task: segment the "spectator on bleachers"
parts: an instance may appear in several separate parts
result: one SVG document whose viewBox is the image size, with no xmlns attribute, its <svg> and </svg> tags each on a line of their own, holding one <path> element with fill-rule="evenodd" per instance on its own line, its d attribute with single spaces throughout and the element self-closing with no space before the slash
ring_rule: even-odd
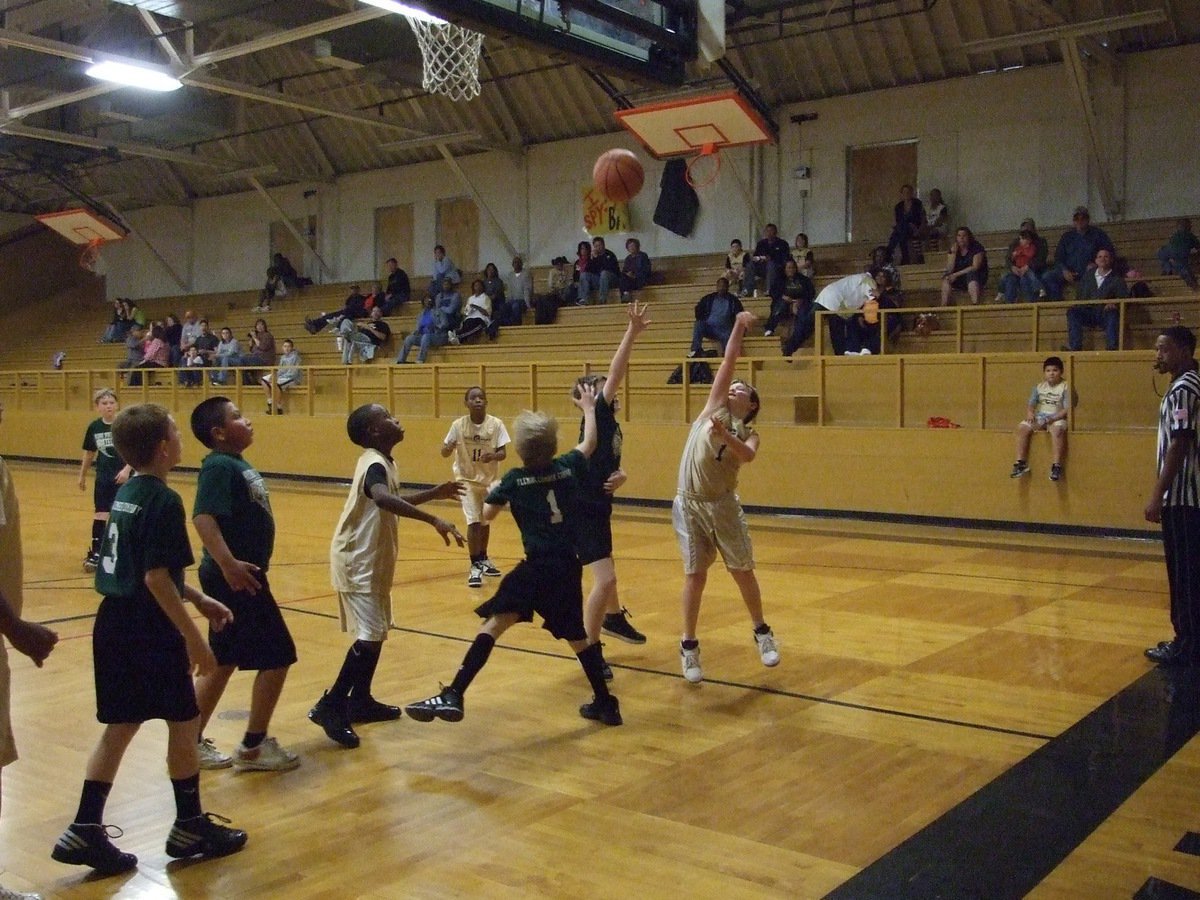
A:
<svg viewBox="0 0 1200 900">
<path fill-rule="evenodd" d="M 741 240 L 734 238 L 730 244 L 730 250 L 725 259 L 725 271 L 724 276 L 731 285 L 739 285 L 739 297 L 748 297 L 752 294 L 754 279 L 754 271 L 751 256 L 744 250 Z"/>
<path fill-rule="evenodd" d="M 577 295 L 577 290 L 573 277 L 573 269 L 568 259 L 564 255 L 553 258 L 547 277 L 547 293 L 536 295 L 534 303 L 535 307 L 535 324 L 551 324 L 556 320 L 560 306 L 574 303 Z"/>
<path fill-rule="evenodd" d="M 901 187 L 901 198 L 894 208 L 894 227 L 886 247 L 889 258 L 893 257 L 898 247 L 900 254 L 900 262 L 907 265 L 910 261 L 910 242 L 920 237 L 926 226 L 926 214 L 921 200 L 914 195 L 914 188 L 910 185 L 906 184 Z"/>
<path fill-rule="evenodd" d="M 1109 302 L 1102 305 L 1072 306 L 1067 311 L 1068 349 L 1075 352 L 1082 349 L 1084 327 L 1104 328 L 1107 351 L 1117 350 L 1119 346 L 1119 305 L 1115 302 Z M 1130 296 L 1125 280 L 1113 270 L 1113 252 L 1106 248 L 1102 248 L 1097 251 L 1092 268 L 1081 276 L 1077 283 L 1077 298 L 1083 300 L 1102 300 L 1115 301 Z"/>
<path fill-rule="evenodd" d="M 1065 284 L 1075 284 L 1094 263 L 1098 250 L 1106 248 L 1115 259 L 1116 251 L 1111 241 L 1103 230 L 1090 224 L 1090 215 L 1086 207 L 1080 206 L 1075 209 L 1073 216 L 1073 228 L 1062 235 L 1056 247 L 1053 265 L 1040 277 L 1049 300 L 1062 300 Z"/>
<path fill-rule="evenodd" d="M 179 365 L 182 357 L 181 351 L 182 325 L 175 313 L 170 313 L 165 317 L 164 326 L 164 339 L 168 347 L 169 365 L 173 367 Z"/>
<path fill-rule="evenodd" d="M 267 276 L 264 288 L 260 291 L 259 304 L 254 307 L 254 311 L 270 311 L 272 301 L 286 296 L 287 288 L 282 276 L 275 267 L 271 266 L 267 270 Z"/>
<path fill-rule="evenodd" d="M 411 288 L 408 274 L 398 264 L 396 258 L 389 258 L 385 263 L 387 270 L 387 281 L 384 293 L 382 307 L 384 316 L 390 315 L 403 304 L 409 301 L 411 294 Z"/>
<path fill-rule="evenodd" d="M 585 301 L 589 295 L 594 284 L 597 293 L 597 303 L 606 304 L 612 287 L 619 282 L 620 272 L 620 264 L 615 254 L 606 248 L 603 237 L 592 238 L 590 257 L 587 264 L 588 280 L 588 290 L 584 292 L 581 280 L 580 295 Z"/>
<path fill-rule="evenodd" d="M 184 315 L 181 327 L 179 346 L 180 346 L 181 356 L 195 345 L 196 338 L 201 334 L 202 330 L 200 323 L 195 313 L 191 310 L 187 310 Z"/>
<path fill-rule="evenodd" d="M 146 315 L 134 301 L 126 298 L 125 303 L 127 315 L 130 320 L 144 330 L 147 330 L 148 321 Z"/>
<path fill-rule="evenodd" d="M 281 344 L 282 353 L 278 361 L 279 367 L 274 375 L 270 373 L 265 374 L 260 378 L 266 392 L 267 414 L 284 414 L 284 391 L 300 383 L 302 374 L 301 370 L 302 360 L 291 339 L 284 339 Z"/>
<path fill-rule="evenodd" d="M 890 255 L 884 245 L 877 245 L 872 251 L 867 271 L 873 273 L 884 271 L 888 272 L 896 289 L 900 290 L 902 278 L 900 270 L 892 263 Z"/>
<path fill-rule="evenodd" d="M 523 258 L 518 255 L 513 257 L 511 270 L 504 278 L 506 313 L 499 324 L 522 324 L 525 312 L 535 310 L 534 290 L 532 273 L 524 268 Z"/>
<path fill-rule="evenodd" d="M 652 272 L 652 265 L 649 255 L 641 250 L 640 240 L 636 238 L 628 238 L 625 244 L 627 255 L 623 261 L 620 276 L 620 295 L 622 302 L 628 302 L 633 299 L 634 292 L 641 290 L 649 282 Z"/>
<path fill-rule="evenodd" d="M 253 331 L 247 335 L 247 352 L 240 356 L 237 365 L 244 366 L 255 366 L 272 367 L 276 365 L 277 353 L 276 345 L 274 336 L 270 333 L 267 322 L 260 317 L 255 323 Z M 243 372 L 243 384 L 253 384 L 257 382 L 259 376 L 253 372 Z"/>
<path fill-rule="evenodd" d="M 200 370 L 207 364 L 199 348 L 193 344 L 184 353 L 181 362 L 181 371 L 178 376 L 180 385 L 187 387 L 198 387 L 202 382 L 203 374 Z"/>
<path fill-rule="evenodd" d="M 338 348 L 341 352 L 343 365 L 350 365 L 354 351 L 357 350 L 361 361 L 366 362 L 373 359 L 379 347 L 386 343 L 391 338 L 391 328 L 385 320 L 382 305 L 375 305 L 370 311 L 368 319 L 364 322 L 357 322 L 349 318 L 343 318 L 338 327 L 339 333 Z"/>
<path fill-rule="evenodd" d="M 212 372 L 211 381 L 213 385 L 226 385 L 228 378 L 227 366 L 237 365 L 241 355 L 241 346 L 229 327 L 222 327 L 219 333 L 220 339 L 214 353 L 213 364 L 220 367 L 218 371 Z"/>
<path fill-rule="evenodd" d="M 738 314 L 743 311 L 743 306 L 739 298 L 729 291 L 729 281 L 722 277 L 717 280 L 715 291 L 703 296 L 694 308 L 695 322 L 693 329 L 692 340 L 688 356 L 695 357 L 703 348 L 703 340 L 707 338 L 716 341 L 719 345 L 722 354 L 732 332 L 734 322 Z"/>
<path fill-rule="evenodd" d="M 856 338 L 848 341 L 848 345 L 858 346 L 860 353 L 865 350 L 872 354 L 880 354 L 882 347 L 882 317 L 878 314 L 880 310 L 898 310 L 903 304 L 903 295 L 893 282 L 891 273 L 885 268 L 871 273 L 876 282 L 878 293 L 874 310 L 859 314 L 851 319 L 851 327 L 857 330 Z M 886 320 L 887 326 L 887 335 L 889 342 L 894 341 L 903 326 L 899 316 L 888 316 Z M 869 300 L 864 303 L 864 309 L 868 308 L 870 304 Z"/>
<path fill-rule="evenodd" d="M 477 279 L 472 284 L 472 293 L 466 301 L 465 312 L 460 326 L 449 333 L 449 343 L 459 344 L 475 338 L 485 331 L 490 331 L 493 322 L 492 311 L 494 307 L 491 299 L 486 292 L 484 281 Z"/>
<path fill-rule="evenodd" d="M 577 257 L 573 264 L 573 282 L 575 286 L 575 301 L 577 305 L 585 305 L 587 298 L 595 287 L 588 269 L 591 258 L 591 243 L 587 241 L 580 241 L 577 245 Z"/>
<path fill-rule="evenodd" d="M 784 268 L 783 284 L 781 297 L 777 300 L 773 299 L 771 303 L 770 314 L 764 326 L 764 336 L 772 336 L 778 327 L 780 320 L 786 318 L 801 320 L 808 315 L 816 294 L 812 280 L 802 273 L 794 259 L 789 259 Z"/>
<path fill-rule="evenodd" d="M 1175 232 L 1164 246 L 1158 250 L 1157 255 L 1161 265 L 1161 271 L 1163 275 L 1177 274 L 1192 291 L 1197 289 L 1197 280 L 1191 269 L 1191 259 L 1200 253 L 1200 241 L 1192 232 L 1192 224 L 1190 218 L 1179 218 Z"/>
<path fill-rule="evenodd" d="M 764 231 L 764 237 L 757 242 L 752 257 L 752 269 L 754 278 L 762 278 L 767 292 L 774 301 L 782 295 L 782 284 L 784 267 L 791 256 L 791 250 L 786 241 L 778 237 L 777 228 L 774 224 L 766 224 Z"/>
<path fill-rule="evenodd" d="M 219 342 L 218 336 L 211 331 L 208 319 L 199 319 L 200 333 L 196 338 L 194 344 L 199 350 L 205 361 L 205 366 L 210 366 L 214 363 Z"/>
<path fill-rule="evenodd" d="M 949 210 L 944 202 L 940 189 L 934 188 L 929 192 L 929 205 L 925 212 L 925 221 L 921 236 L 925 238 L 939 239 L 947 234 L 949 215 Z"/>
<path fill-rule="evenodd" d="M 131 322 L 131 326 L 124 340 L 126 352 L 126 358 L 117 367 L 121 369 L 131 369 L 137 367 L 144 358 L 143 346 L 147 338 L 147 334 L 144 328 Z"/>
<path fill-rule="evenodd" d="M 505 284 L 498 271 L 498 267 L 494 263 L 490 262 L 485 265 L 481 278 L 485 291 L 492 302 L 492 308 L 498 311 L 503 308 L 506 300 Z"/>
<path fill-rule="evenodd" d="M 809 246 L 809 239 L 806 233 L 801 232 L 796 235 L 795 241 L 791 249 L 791 255 L 797 266 L 799 273 L 812 280 L 815 274 L 815 257 Z"/>
<path fill-rule="evenodd" d="M 988 263 L 985 249 L 967 226 L 960 226 L 955 233 L 955 244 L 947 255 L 946 266 L 941 285 L 941 306 L 948 306 L 953 291 L 967 291 L 971 304 L 978 304 L 982 292 L 986 287 L 988 276 Z"/>
<path fill-rule="evenodd" d="M 311 334 L 317 334 L 330 323 L 339 323 L 342 318 L 359 319 L 367 318 L 368 313 L 365 296 L 361 293 L 360 286 L 355 284 L 341 309 L 330 313 L 322 313 L 315 317 L 306 317 L 304 324 L 305 329 Z"/>
<path fill-rule="evenodd" d="M 299 274 L 289 259 L 280 252 L 276 252 L 273 256 L 272 264 L 268 271 L 273 268 L 288 290 L 295 290 L 313 283 L 311 279 Z"/>
<path fill-rule="evenodd" d="M 110 322 L 99 340 L 100 343 L 119 343 L 125 340 L 133 321 L 129 318 L 125 301 L 118 297 L 112 303 L 113 311 Z"/>
<path fill-rule="evenodd" d="M 422 310 L 418 315 L 414 330 L 405 337 L 395 363 L 400 364 L 407 362 L 407 356 L 413 346 L 419 345 L 425 335 L 432 332 L 434 325 L 434 303 L 433 298 L 426 297 L 422 302 Z"/>
<path fill-rule="evenodd" d="M 142 345 L 142 359 L 135 369 L 153 369 L 168 368 L 170 364 L 169 348 L 164 338 L 164 327 L 160 324 L 156 323 L 151 329 L 148 337 Z M 141 372 L 135 371 L 130 373 L 128 384 L 132 386 L 142 385 Z"/>
<path fill-rule="evenodd" d="M 1043 298 L 1047 295 L 1038 273 L 1040 269 L 1044 269 L 1046 261 L 1044 239 L 1040 239 L 1036 232 L 1023 227 L 1009 248 L 1007 257 L 1008 269 L 1001 278 L 996 302 L 1014 303 L 1022 292 L 1031 303 Z"/>
<path fill-rule="evenodd" d="M 428 290 L 428 295 L 435 298 L 440 291 L 443 282 L 448 278 L 455 287 L 461 282 L 461 274 L 459 270 L 447 255 L 443 245 L 437 244 L 434 248 L 434 262 Z"/>
<path fill-rule="evenodd" d="M 824 310 L 838 314 L 826 317 L 834 355 L 862 352 L 857 330 L 851 327 L 848 317 L 863 307 L 867 300 L 878 299 L 879 289 L 873 277 L 867 272 L 842 277 L 828 285 L 820 291 L 811 307 L 812 313 L 804 320 L 796 320 L 791 335 L 784 344 L 782 350 L 784 356 L 791 356 L 813 332 L 817 313 Z"/>
<path fill-rule="evenodd" d="M 447 276 L 442 283 L 442 288 L 432 303 L 428 328 L 420 328 L 424 315 L 418 321 L 418 331 L 406 337 L 396 362 L 400 364 L 407 363 L 407 356 L 413 346 L 419 342 L 418 364 L 425 362 L 430 348 L 442 346 L 449 342 L 449 333 L 458 327 L 462 306 L 462 301 L 451 278 Z"/>
<path fill-rule="evenodd" d="M 1016 458 L 1009 476 L 1017 479 L 1029 472 L 1028 453 L 1032 436 L 1035 431 L 1047 431 L 1052 437 L 1053 460 L 1049 473 L 1050 480 L 1057 481 L 1062 478 L 1067 442 L 1067 418 L 1072 399 L 1069 385 L 1063 380 L 1064 366 L 1061 358 L 1053 356 L 1045 359 L 1043 366 L 1043 381 L 1034 386 L 1028 400 L 1025 418 L 1018 425 L 1016 431 Z"/>
</svg>

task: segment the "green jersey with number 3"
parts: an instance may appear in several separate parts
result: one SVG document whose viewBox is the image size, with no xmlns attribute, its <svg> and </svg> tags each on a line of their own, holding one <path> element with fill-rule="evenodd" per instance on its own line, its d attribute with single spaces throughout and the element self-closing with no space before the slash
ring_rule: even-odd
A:
<svg viewBox="0 0 1200 900">
<path fill-rule="evenodd" d="M 151 475 L 136 475 L 120 488 L 113 503 L 102 544 L 100 561 L 96 571 L 95 585 L 97 592 L 107 597 L 141 598 L 156 602 L 144 582 L 146 572 L 166 567 L 180 592 L 183 586 L 183 570 L 194 563 L 186 525 L 186 513 L 181 498 L 158 477 Z"/>
</svg>

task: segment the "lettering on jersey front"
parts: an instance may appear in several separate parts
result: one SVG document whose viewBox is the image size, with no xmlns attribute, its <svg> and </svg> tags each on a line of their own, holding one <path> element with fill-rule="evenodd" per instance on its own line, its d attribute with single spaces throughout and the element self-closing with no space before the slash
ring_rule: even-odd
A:
<svg viewBox="0 0 1200 900">
<path fill-rule="evenodd" d="M 113 440 L 111 431 L 101 431 L 93 434 L 93 440 L 96 446 L 96 452 L 101 456 L 109 458 L 115 457 L 115 446 Z"/>
<path fill-rule="evenodd" d="M 112 504 L 111 511 L 116 512 L 134 514 L 140 513 L 142 508 L 139 505 L 120 500 L 115 500 Z"/>
<path fill-rule="evenodd" d="M 542 484 L 553 483 L 561 481 L 571 480 L 575 477 L 573 472 L 564 470 L 557 470 L 550 473 L 520 477 L 516 479 L 516 485 L 522 487 L 537 484 Z"/>
<path fill-rule="evenodd" d="M 266 511 L 271 512 L 269 497 L 265 481 L 255 469 L 246 469 L 241 471 L 247 485 L 252 500 Z"/>
</svg>

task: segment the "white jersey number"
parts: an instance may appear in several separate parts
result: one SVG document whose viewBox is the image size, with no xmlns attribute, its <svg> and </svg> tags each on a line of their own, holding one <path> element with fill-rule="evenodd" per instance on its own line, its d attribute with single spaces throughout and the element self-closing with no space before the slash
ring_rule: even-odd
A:
<svg viewBox="0 0 1200 900">
<path fill-rule="evenodd" d="M 101 567 L 106 574 L 111 574 L 115 571 L 117 560 L 119 531 L 116 522 L 110 522 L 107 535 L 108 543 L 108 553 L 101 560 Z"/>
</svg>

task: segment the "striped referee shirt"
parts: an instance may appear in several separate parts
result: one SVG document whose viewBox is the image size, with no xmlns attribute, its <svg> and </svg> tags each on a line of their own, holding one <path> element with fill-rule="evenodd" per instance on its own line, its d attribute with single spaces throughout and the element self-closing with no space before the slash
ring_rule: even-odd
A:
<svg viewBox="0 0 1200 900">
<path fill-rule="evenodd" d="M 1200 508 L 1200 462 L 1195 434 L 1197 424 L 1200 420 L 1200 375 L 1194 369 L 1184 373 L 1173 382 L 1163 398 L 1160 406 L 1157 455 L 1158 471 L 1162 472 L 1169 444 L 1175 436 L 1192 434 L 1193 438 L 1191 445 L 1174 480 L 1168 487 L 1164 499 L 1164 505 Z"/>
</svg>

